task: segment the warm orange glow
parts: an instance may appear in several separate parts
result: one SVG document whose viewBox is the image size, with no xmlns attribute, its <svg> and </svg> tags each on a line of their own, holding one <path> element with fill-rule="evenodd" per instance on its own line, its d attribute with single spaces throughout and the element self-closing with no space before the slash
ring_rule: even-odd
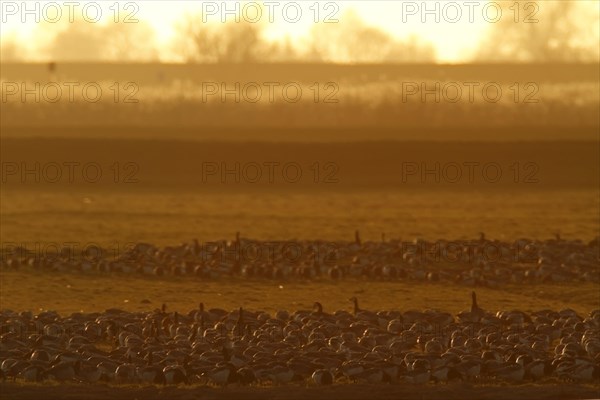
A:
<svg viewBox="0 0 600 400">
<path fill-rule="evenodd" d="M 179 26 L 186 15 L 199 15 L 204 9 L 209 25 L 219 25 L 221 20 L 233 21 L 234 17 L 225 11 L 236 9 L 232 3 L 238 4 L 236 14 L 243 22 L 246 16 L 253 18 L 254 3 L 262 5 L 262 16 L 260 21 L 264 23 L 264 37 L 270 41 L 289 40 L 299 52 L 307 51 L 308 36 L 316 24 L 312 20 L 338 19 L 341 25 L 354 24 L 356 15 L 368 25 L 386 32 L 399 39 L 414 37 L 433 46 L 437 61 L 455 63 L 472 60 L 489 31 L 499 27 L 494 18 L 498 6 L 502 13 L 501 23 L 514 19 L 519 21 L 517 29 L 524 30 L 531 28 L 526 23 L 527 19 L 538 19 L 536 26 L 543 30 L 554 17 L 550 12 L 552 5 L 558 0 L 550 0 L 539 3 L 539 9 L 531 9 L 531 2 L 494 1 L 461 2 L 430 2 L 423 8 L 420 2 L 403 0 L 394 2 L 386 1 L 353 1 L 322 3 L 317 8 L 310 2 L 281 2 L 276 6 L 265 6 L 263 2 L 231 2 L 228 9 L 220 7 L 220 2 L 164 1 L 139 2 L 135 8 L 126 2 L 114 3 L 102 3 L 103 15 L 99 25 L 110 25 L 117 14 L 123 21 L 129 14 L 148 27 L 155 33 L 148 40 L 161 61 L 168 62 L 182 61 L 181 54 L 174 50 Z M 66 27 L 67 9 L 63 8 L 63 16 L 58 24 L 46 23 L 37 24 L 32 15 L 21 16 L 21 9 L 14 15 L 5 13 L 1 42 L 5 47 L 11 42 L 19 42 L 19 56 L 26 60 L 37 61 L 48 59 L 47 45 L 52 36 Z M 569 17 L 574 25 L 586 33 L 573 39 L 573 45 L 581 45 L 597 57 L 597 44 L 600 39 L 598 28 L 599 1 L 588 1 L 574 2 L 575 10 Z M 301 18 L 295 22 L 288 20 L 282 10 L 289 3 L 301 4 Z M 79 7 L 72 10 L 76 21 L 82 21 L 83 9 L 88 2 L 83 1 Z M 39 1 L 40 14 L 51 1 Z M 50 7 L 46 13 L 52 17 L 56 14 Z M 156 59 L 148 53 L 141 58 Z M 268 22 L 269 15 L 273 18 L 273 22 Z"/>
<path fill-rule="evenodd" d="M 600 50 L 600 1 L 579 0 L 217 1 L 0 1 L 0 397 L 8 399 L 94 398 L 99 400 L 216 398 L 329 399 L 431 398 L 478 399 L 598 398 L 600 386 Z"/>
</svg>

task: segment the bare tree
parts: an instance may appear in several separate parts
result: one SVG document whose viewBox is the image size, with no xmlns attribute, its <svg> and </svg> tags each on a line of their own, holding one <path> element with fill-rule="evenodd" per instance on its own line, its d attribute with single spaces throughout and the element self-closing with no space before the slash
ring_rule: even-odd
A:
<svg viewBox="0 0 600 400">
<path fill-rule="evenodd" d="M 202 23 L 202 15 L 189 16 L 179 27 L 179 32 L 176 42 L 176 51 L 189 61 L 215 63 L 225 62 L 236 63 L 261 61 L 266 62 L 280 62 L 301 60 L 315 62 L 331 61 L 336 62 L 405 62 L 434 61 L 435 55 L 432 45 L 421 42 L 414 37 L 404 41 L 397 40 L 383 30 L 365 24 L 355 12 L 350 11 L 342 18 L 342 22 L 335 24 L 317 24 L 311 31 L 308 39 L 304 42 L 305 52 L 293 45 L 289 39 L 271 43 L 264 39 L 264 25 L 260 23 L 238 22 L 229 22 L 219 25 Z"/>
<path fill-rule="evenodd" d="M 482 42 L 475 59 L 483 61 L 549 62 L 568 62 L 599 61 L 598 32 L 598 3 L 594 1 L 551 0 L 543 1 L 517 1 L 511 0 L 499 2 L 504 14 L 500 21 L 491 25 L 487 36 Z"/>
<path fill-rule="evenodd" d="M 66 29 L 59 31 L 50 43 L 47 50 L 51 59 L 58 61 L 101 61 L 103 57 L 105 39 L 104 35 L 104 31 L 100 25 L 95 24 L 77 23 L 76 22 L 68 25 Z M 43 32 L 41 26 L 40 35 Z"/>
<path fill-rule="evenodd" d="M 106 41 L 103 45 L 103 57 L 112 61 L 154 61 L 158 59 L 158 51 L 156 47 L 156 36 L 151 26 L 141 21 L 134 24 L 127 23 L 111 24 L 104 29 Z"/>
<path fill-rule="evenodd" d="M 294 45 L 289 37 L 285 37 L 283 40 L 274 42 L 266 45 L 265 54 L 265 58 L 272 62 L 285 62 L 298 61 L 303 59 L 301 55 Z"/>
<path fill-rule="evenodd" d="M 262 60 L 267 54 L 267 47 L 262 39 L 263 25 L 259 23 L 241 22 L 230 22 L 218 25 L 202 23 L 202 16 L 199 14 L 188 18 L 179 26 L 179 32 L 176 47 L 176 51 L 184 54 L 184 58 L 188 61 L 215 63 L 227 62 L 231 63 L 252 62 Z"/>
<path fill-rule="evenodd" d="M 158 53 L 155 46 L 154 31 L 149 25 L 143 23 L 129 24 L 124 23 L 118 24 L 91 24 L 83 22 L 76 22 L 61 26 L 51 26 L 40 24 L 37 35 L 51 38 L 44 48 L 50 59 L 58 61 L 145 61 L 156 60 Z"/>
<path fill-rule="evenodd" d="M 418 41 L 414 36 L 406 41 L 400 41 L 381 29 L 368 25 L 353 11 L 347 11 L 338 24 L 321 24 L 314 27 L 311 33 L 312 44 L 310 53 L 319 55 L 322 60 L 331 61 L 354 62 L 416 62 L 433 61 L 436 56 L 432 45 Z"/>
</svg>

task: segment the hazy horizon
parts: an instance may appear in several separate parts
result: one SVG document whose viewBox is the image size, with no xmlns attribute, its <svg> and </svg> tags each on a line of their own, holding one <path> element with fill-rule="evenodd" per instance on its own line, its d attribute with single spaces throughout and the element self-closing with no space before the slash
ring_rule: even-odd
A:
<svg viewBox="0 0 600 400">
<path fill-rule="evenodd" d="M 5 4 L 3 11 L 3 33 L 0 43 L 3 61 L 57 62 L 72 61 L 127 61 L 138 60 L 182 63 L 189 62 L 244 62 L 251 61 L 274 62 L 289 61 L 350 63 L 427 62 L 456 64 L 485 61 L 548 62 L 558 61 L 593 62 L 600 60 L 599 39 L 600 5 L 598 1 L 551 0 L 542 2 L 484 1 L 451 5 L 436 2 L 431 8 L 423 7 L 417 2 L 403 0 L 395 3 L 383 2 L 337 2 L 321 3 L 319 7 L 305 3 L 280 2 L 275 6 L 258 2 L 236 2 L 228 9 L 215 2 L 170 2 L 169 12 L 165 12 L 160 1 L 148 3 L 120 3 L 119 7 L 85 7 L 88 2 L 63 10 L 49 5 L 47 1 L 38 2 L 38 15 Z"/>
</svg>

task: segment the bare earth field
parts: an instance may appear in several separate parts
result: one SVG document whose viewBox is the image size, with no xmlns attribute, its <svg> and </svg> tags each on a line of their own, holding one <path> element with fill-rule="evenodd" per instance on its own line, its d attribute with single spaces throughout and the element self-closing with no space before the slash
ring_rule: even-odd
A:
<svg viewBox="0 0 600 400">
<path fill-rule="evenodd" d="M 545 400 L 588 399 L 600 397 L 600 386 L 594 385 L 551 384 L 539 385 L 531 384 L 516 386 L 499 386 L 487 385 L 475 386 L 468 384 L 454 384 L 431 386 L 391 385 L 335 385 L 331 387 L 281 387 L 221 388 L 199 387 L 186 388 L 182 387 L 116 387 L 105 385 L 65 385 L 53 387 L 46 385 L 26 385 L 10 383 L 0 384 L 0 389 L 4 398 L 19 400 L 44 398 L 49 400 L 54 399 L 76 400 L 83 399 L 114 399 L 118 400 L 133 399 L 145 400 L 160 399 L 191 400 L 235 399 L 252 400 L 256 399 L 285 400 L 322 399 L 345 399 L 349 400 L 370 399 L 382 399 L 386 400 L 405 399 L 431 400 L 436 399 L 463 399 L 470 398 L 494 400 L 512 399 Z"/>
<path fill-rule="evenodd" d="M 0 307 L 6 309 L 39 311 L 48 309 L 57 311 L 64 315 L 74 312 L 100 311 L 113 307 L 131 311 L 150 311 L 167 302 L 169 309 L 184 313 L 196 307 L 199 301 L 206 301 L 210 307 L 221 307 L 227 310 L 234 309 L 241 305 L 250 310 L 263 310 L 272 313 L 280 309 L 294 310 L 310 309 L 314 301 L 319 300 L 327 310 L 350 309 L 349 296 L 359 296 L 365 309 L 374 310 L 440 309 L 456 313 L 468 307 L 469 289 L 461 286 L 437 284 L 413 284 L 406 282 L 345 281 L 341 283 L 323 282 L 285 282 L 241 280 L 205 281 L 173 277 L 151 278 L 137 278 L 129 276 L 95 276 L 74 274 L 15 272 L 3 271 L 0 275 Z M 368 386 L 340 383 L 328 388 L 297 385 L 283 387 L 261 386 L 216 388 L 204 386 L 162 386 L 59 385 L 50 383 L 43 385 L 7 382 L 0 384 L 1 397 L 8 399 L 78 399 L 82 398 L 99 399 L 301 399 L 309 398 L 320 399 L 463 399 L 467 398 L 488 399 L 578 399 L 597 398 L 600 394 L 600 385 L 580 385 L 548 380 L 540 384 L 502 385 L 493 382 L 459 383 L 416 386 L 403 384 Z M 519 309 L 526 312 L 548 308 L 557 310 L 571 308 L 584 315 L 600 307 L 597 285 L 588 283 L 507 286 L 501 290 L 477 288 L 482 307 L 493 309 Z"/>
<path fill-rule="evenodd" d="M 387 238 L 412 239 L 419 236 L 428 240 L 474 238 L 483 230 L 490 239 L 511 240 L 522 238 L 546 240 L 558 231 L 565 238 L 590 241 L 600 234 L 599 185 L 598 165 L 600 157 L 598 142 L 429 143 L 425 142 L 368 142 L 344 144 L 236 143 L 168 141 L 55 139 L 51 140 L 3 139 L 0 150 L 3 166 L 16 166 L 17 170 L 11 174 L 3 167 L 0 216 L 2 241 L 15 243 L 61 243 L 65 241 L 102 244 L 111 247 L 122 243 L 146 241 L 158 245 L 175 244 L 195 238 L 204 241 L 232 238 L 237 230 L 246 238 L 276 240 L 305 239 L 348 240 L 358 228 L 365 240 L 379 240 L 384 231 Z M 402 177 L 406 162 L 434 170 L 436 164 L 497 163 L 503 172 L 499 182 L 485 181 L 480 170 L 471 184 L 466 168 L 456 184 L 430 175 L 423 181 L 420 172 Z M 224 179 L 220 170 L 209 176 L 205 162 L 222 169 L 264 162 L 297 163 L 303 175 L 296 183 L 287 181 L 279 169 L 270 184 L 266 169 L 260 181 L 255 184 L 231 174 Z M 79 168 L 70 183 L 67 168 L 61 167 L 62 178 L 54 184 L 43 178 L 52 172 L 22 175 L 26 169 L 69 163 L 97 163 L 102 173 L 101 179 L 91 182 Z M 537 170 L 525 170 L 526 163 L 535 163 Z M 521 167 L 515 183 L 514 163 Z M 526 181 L 527 175 L 533 171 L 535 182 Z M 126 163 L 133 163 L 136 169 L 125 169 Z M 336 169 L 325 169 L 326 163 L 333 163 Z M 315 183 L 315 162 L 320 172 Z M 115 164 L 120 172 L 115 181 Z M 333 181 L 325 181 L 331 172 Z"/>
<path fill-rule="evenodd" d="M 139 182 L 133 185 L 105 183 L 53 184 L 10 180 L 2 185 L 0 218 L 2 243 L 30 245 L 67 242 L 94 243 L 111 246 L 140 241 L 163 245 L 196 239 L 204 241 L 233 237 L 238 230 L 247 238 L 350 240 L 354 230 L 359 228 L 364 240 L 378 240 L 383 231 L 387 237 L 441 239 L 475 238 L 481 230 L 490 238 L 513 240 L 518 238 L 545 239 L 559 231 L 563 237 L 588 241 L 599 235 L 597 142 L 573 143 L 464 145 L 453 147 L 443 162 L 497 161 L 506 169 L 513 161 L 539 163 L 539 184 L 532 185 L 511 183 L 467 185 L 404 184 L 398 179 L 402 160 L 435 162 L 449 149 L 448 144 L 374 144 L 369 149 L 363 144 L 314 147 L 300 151 L 296 145 L 257 145 L 247 147 L 181 143 L 131 141 L 111 145 L 109 141 L 48 141 L 42 146 L 31 146 L 27 140 L 3 140 L 1 161 L 22 162 L 96 161 L 108 172 L 113 162 L 133 161 L 139 164 Z M 175 277 L 147 277 L 1 270 L 0 275 L 0 309 L 23 311 L 55 310 L 62 314 L 101 311 L 114 307 L 130 311 L 151 311 L 166 303 L 170 310 L 185 313 L 200 303 L 231 310 L 241 306 L 250 310 L 308 310 L 319 300 L 328 312 L 352 309 L 348 297 L 357 296 L 365 310 L 437 309 L 456 313 L 468 307 L 471 288 L 452 284 L 348 280 L 337 283 L 329 281 L 297 282 L 234 279 L 209 281 Z M 1 399 L 151 399 L 155 398 L 184 399 L 304 399 L 309 398 L 456 399 L 471 398 L 494 399 L 579 399 L 600 397 L 600 386 L 548 381 L 540 384 L 500 385 L 490 382 L 425 386 L 395 385 L 370 386 L 338 384 L 324 389 L 304 386 L 278 387 L 162 387 L 1 383 Z M 339 185 L 314 185 L 308 181 L 297 185 L 222 185 L 214 181 L 205 185 L 197 178 L 203 161 L 297 161 L 306 169 L 315 161 L 333 161 L 339 163 Z M 561 284 L 509 285 L 500 289 L 476 288 L 483 309 L 532 311 L 570 308 L 584 315 L 600 307 L 598 284 L 573 282 Z"/>
<path fill-rule="evenodd" d="M 469 307 L 470 287 L 437 283 L 421 284 L 409 282 L 389 282 L 350 280 L 338 283 L 329 281 L 293 282 L 238 279 L 203 281 L 199 279 L 178 277 L 138 277 L 114 274 L 109 276 L 101 275 L 57 273 L 36 273 L 0 271 L 1 285 L 0 302 L 3 309 L 40 311 L 53 310 L 65 315 L 74 312 L 95 312 L 114 307 L 129 311 L 151 311 L 166 303 L 170 310 L 186 313 L 203 301 L 208 306 L 231 310 L 241 307 L 274 313 L 278 310 L 311 310 L 315 301 L 320 301 L 329 312 L 340 309 L 351 311 L 350 297 L 357 296 L 366 310 L 381 310 L 436 309 L 456 313 Z M 492 310 L 506 310 L 519 309 L 525 312 L 537 311 L 548 308 L 555 310 L 571 308 L 583 315 L 600 308 L 600 297 L 597 285 L 589 282 L 575 283 L 526 285 L 512 285 L 499 289 L 477 288 L 482 307 Z"/>
<path fill-rule="evenodd" d="M 44 248 L 69 242 L 77 243 L 80 248 L 96 243 L 108 249 L 121 249 L 130 243 L 149 242 L 158 245 L 174 245 L 197 238 L 201 242 L 233 238 L 237 230 L 246 238 L 269 240 L 317 239 L 328 240 L 351 240 L 355 229 L 359 229 L 364 240 L 380 240 L 382 231 L 388 237 L 409 240 L 420 237 L 428 240 L 474 238 L 483 230 L 490 239 L 511 240 L 522 238 L 546 240 L 559 231 L 564 238 L 590 241 L 598 235 L 599 222 L 596 190 L 577 190 L 557 192 L 549 191 L 539 195 L 528 193 L 457 193 L 429 194 L 416 192 L 348 193 L 265 194 L 258 196 L 251 193 L 212 194 L 176 193 L 109 193 L 87 192 L 80 193 L 16 192 L 3 193 L 0 197 L 2 225 L 0 230 L 5 249 L 11 243 L 32 250 L 38 245 Z"/>
</svg>

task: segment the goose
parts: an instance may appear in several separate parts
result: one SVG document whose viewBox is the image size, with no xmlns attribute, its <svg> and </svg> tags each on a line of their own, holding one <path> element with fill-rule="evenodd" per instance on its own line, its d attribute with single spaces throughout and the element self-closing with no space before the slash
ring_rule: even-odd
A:
<svg viewBox="0 0 600 400">
<path fill-rule="evenodd" d="M 461 379 L 461 375 L 455 367 L 446 365 L 441 365 L 431 371 L 431 379 L 437 382 L 444 382 L 453 381 Z"/>
<path fill-rule="evenodd" d="M 355 233 L 355 243 L 359 248 L 362 244 L 362 242 L 360 236 L 359 230 L 356 230 Z"/>
<path fill-rule="evenodd" d="M 313 306 L 313 309 L 314 307 L 315 311 L 311 313 L 311 316 L 317 318 L 328 318 L 329 316 L 329 314 L 324 313 L 322 304 L 319 302 L 315 302 Z"/>
<path fill-rule="evenodd" d="M 472 354 L 476 354 L 480 353 L 484 346 L 482 342 L 477 338 L 469 338 L 464 342 L 463 346 L 467 352 L 471 353 Z"/>
<path fill-rule="evenodd" d="M 472 291 L 472 302 L 471 307 L 469 311 L 463 311 L 457 315 L 459 321 L 466 322 L 479 322 L 486 314 L 484 310 L 480 308 L 477 304 L 477 300 L 475 291 Z"/>
<path fill-rule="evenodd" d="M 387 279 L 392 280 L 394 280 L 398 278 L 399 272 L 398 274 L 399 268 L 395 265 L 391 264 L 387 264 L 382 267 L 382 276 Z"/>
<path fill-rule="evenodd" d="M 271 369 L 269 376 L 274 383 L 281 384 L 286 384 L 292 381 L 295 372 L 288 367 L 282 365 L 278 365 Z"/>
<path fill-rule="evenodd" d="M 346 361 L 342 364 L 341 369 L 341 371 L 343 375 L 347 377 L 349 379 L 353 380 L 360 374 L 364 371 L 364 366 L 359 363 L 356 361 Z"/>
<path fill-rule="evenodd" d="M 526 377 L 536 381 L 543 378 L 548 368 L 547 363 L 542 360 L 533 360 L 525 365 Z"/>
<path fill-rule="evenodd" d="M 378 368 L 372 367 L 366 369 L 362 372 L 354 376 L 354 380 L 365 382 L 370 384 L 374 384 L 381 383 L 383 380 L 384 375 L 382 370 Z"/>
<path fill-rule="evenodd" d="M 359 307 L 358 300 L 356 296 L 352 296 L 349 300 L 353 302 L 353 313 L 355 317 L 356 318 L 361 320 L 374 322 L 378 322 L 378 317 L 375 313 L 365 310 L 360 309 Z"/>
<path fill-rule="evenodd" d="M 84 362 L 81 362 L 79 369 L 77 372 L 77 379 L 82 382 L 89 383 L 93 383 L 97 382 L 101 379 L 102 375 L 102 370 L 97 367 L 96 365 L 92 365 Z"/>
<path fill-rule="evenodd" d="M 45 373 L 45 369 L 40 366 L 32 365 L 27 367 L 20 372 L 18 376 L 22 377 L 25 381 L 30 382 L 39 382 L 43 380 Z"/>
<path fill-rule="evenodd" d="M 431 376 L 431 366 L 428 360 L 422 359 L 417 359 L 413 362 L 412 362 L 409 369 L 404 376 L 405 383 L 416 384 L 420 385 L 426 383 L 430 380 Z"/>
<path fill-rule="evenodd" d="M 444 347 L 437 338 L 432 338 L 434 339 L 428 340 L 425 344 L 424 349 L 425 353 L 432 354 L 438 354 L 438 355 L 444 352 Z"/>
<path fill-rule="evenodd" d="M 377 363 L 377 367 L 381 369 L 383 373 L 383 382 L 390 383 L 396 383 L 399 375 L 400 369 L 398 365 L 390 360 L 384 360 Z"/>
<path fill-rule="evenodd" d="M 31 353 L 30 360 L 34 360 L 50 362 L 50 357 L 49 353 L 45 350 L 41 349 L 36 349 L 38 350 L 35 350 Z"/>
<path fill-rule="evenodd" d="M 334 377 L 330 370 L 324 369 L 317 369 L 319 370 L 315 370 L 311 376 L 312 381 L 317 385 L 329 385 L 333 384 L 334 380 Z"/>
<path fill-rule="evenodd" d="M 493 375 L 502 380 L 512 382 L 518 382 L 522 381 L 525 375 L 525 369 L 523 365 L 519 363 L 513 363 L 515 364 L 503 365 L 491 371 Z"/>
<path fill-rule="evenodd" d="M 435 312 L 426 313 L 426 317 L 429 323 L 433 325 L 434 327 L 441 328 L 445 327 L 454 323 L 454 318 L 451 313 L 445 312 L 441 312 L 433 311 Z"/>
<path fill-rule="evenodd" d="M 227 364 L 222 365 L 210 370 L 210 371 L 203 373 L 202 376 L 206 378 L 216 385 L 221 386 L 225 386 L 229 383 L 233 373 L 235 371 L 235 367 L 231 364 L 227 363 Z M 248 376 L 245 372 L 244 378 Z"/>
<path fill-rule="evenodd" d="M 244 335 L 244 329 L 245 325 L 244 316 L 244 311 L 242 307 L 240 307 L 239 310 L 239 315 L 234 327 L 234 333 L 238 336 L 240 337 Z"/>
<path fill-rule="evenodd" d="M 189 361 L 189 356 L 186 355 L 184 360 L 183 365 L 168 365 L 163 368 L 163 372 L 165 380 L 167 384 L 182 384 L 180 383 L 188 384 L 190 383 L 188 378 L 187 369 L 187 365 Z"/>
<path fill-rule="evenodd" d="M 598 367 L 591 364 L 587 364 L 575 365 L 566 373 L 570 378 L 577 382 L 590 382 L 594 379 L 594 375 L 598 375 Z"/>
<path fill-rule="evenodd" d="M 180 318 L 179 314 L 176 310 L 173 314 L 173 321 L 167 320 L 168 324 L 165 328 L 168 328 L 168 332 L 170 337 L 175 337 L 177 333 L 177 331 L 180 326 Z"/>
<path fill-rule="evenodd" d="M 149 351 L 147 365 L 143 367 L 136 367 L 136 375 L 139 380 L 145 383 L 162 384 L 166 384 L 165 376 L 162 369 L 158 366 L 153 365 L 153 353 Z"/>
<path fill-rule="evenodd" d="M 222 349 L 222 350 L 224 361 L 231 364 L 236 368 L 241 368 L 245 366 L 249 363 L 249 359 L 243 355 L 236 354 L 229 351 L 228 350 L 224 345 Z"/>
<path fill-rule="evenodd" d="M 432 243 L 419 239 L 409 242 L 387 239 L 377 243 L 363 242 L 356 230 L 354 241 L 349 243 L 341 242 L 325 245 L 316 241 L 297 242 L 302 250 L 299 260 L 304 267 L 293 268 L 282 263 L 284 258 L 280 253 L 267 265 L 263 257 L 248 261 L 242 268 L 239 262 L 232 263 L 224 260 L 224 252 L 237 246 L 233 242 L 219 241 L 216 245 L 217 251 L 206 251 L 195 242 L 161 248 L 145 245 L 148 250 L 129 249 L 115 260 L 108 260 L 103 252 L 95 260 L 71 261 L 72 255 L 67 252 L 58 256 L 44 257 L 36 261 L 36 257 L 23 256 L 10 258 L 3 265 L 19 264 L 23 267 L 54 269 L 58 271 L 69 272 L 83 266 L 81 273 L 89 273 L 91 263 L 94 271 L 131 273 L 136 271 L 148 273 L 151 268 L 155 268 L 158 275 L 195 273 L 203 277 L 217 277 L 229 273 L 239 275 L 252 268 L 260 276 L 280 277 L 293 275 L 299 279 L 307 274 L 312 277 L 319 276 L 324 262 L 340 262 L 339 272 L 347 270 L 350 276 L 393 277 L 395 261 L 400 261 L 410 269 L 403 272 L 418 279 L 449 279 L 448 274 L 435 272 L 429 273 L 423 269 L 424 262 L 437 262 L 430 249 L 441 248 L 448 251 L 448 241 L 439 241 Z M 549 240 L 540 243 L 522 239 L 507 244 L 496 240 L 492 241 L 480 235 L 479 241 L 457 241 L 459 259 L 455 260 L 464 265 L 465 270 L 460 273 L 458 279 L 464 283 L 494 286 L 506 283 L 513 279 L 520 282 L 524 278 L 523 269 L 512 270 L 511 263 L 522 263 L 529 266 L 531 278 L 535 280 L 543 279 L 556 280 L 590 279 L 595 282 L 600 281 L 600 274 L 591 271 L 597 263 L 597 239 L 585 245 L 582 241 Z M 486 248 L 489 244 L 501 249 L 495 253 L 498 257 L 495 263 L 485 261 Z M 351 265 L 345 262 L 353 259 L 361 261 Z M 407 244 L 414 247 L 408 250 L 402 247 Z M 576 269 L 575 274 L 562 269 Z M 531 265 L 540 260 L 545 260 L 537 266 Z M 424 251 L 430 252 L 424 255 L 416 254 Z M 251 242 L 260 246 L 260 241 Z M 325 256 L 318 255 L 325 250 Z"/>
<path fill-rule="evenodd" d="M 329 268 L 328 273 L 329 277 L 333 280 L 338 280 L 343 277 L 343 272 L 341 267 L 337 265 L 333 266 L 334 267 Z"/>
<path fill-rule="evenodd" d="M 115 378 L 118 383 L 132 383 L 135 377 L 136 373 L 136 366 L 132 362 L 131 356 L 129 356 L 127 362 L 122 364 L 118 365 L 115 371 Z"/>
<path fill-rule="evenodd" d="M 319 302 L 312 311 L 280 312 L 273 316 L 265 312 L 252 312 L 242 309 L 229 312 L 201 313 L 196 309 L 185 314 L 167 313 L 166 306 L 156 311 L 132 312 L 114 309 L 92 314 L 75 313 L 65 318 L 54 312 L 43 312 L 37 315 L 6 310 L 0 311 L 0 329 L 2 350 L 0 354 L 0 376 L 35 382 L 47 378 L 63 381 L 158 384 L 195 383 L 199 380 L 221 385 L 269 381 L 277 385 L 303 383 L 327 386 L 331 374 L 333 384 L 338 380 L 378 383 L 406 382 L 416 384 L 485 378 L 514 383 L 551 377 L 584 383 L 597 380 L 600 343 L 597 338 L 599 311 L 583 316 L 571 310 L 556 311 L 544 310 L 538 312 L 504 311 L 486 313 L 476 322 L 471 318 L 456 320 L 449 314 L 434 310 L 404 312 L 383 310 L 375 312 L 361 311 L 356 300 L 357 316 L 345 311 L 327 315 Z M 36 330 L 43 333 L 45 327 L 53 336 L 30 332 Z M 110 350 L 103 347 L 107 341 L 116 345 Z M 85 329 L 95 325 L 93 334 L 87 335 Z M 130 375 L 124 365 L 131 365 L 134 373 Z M 473 313 L 479 309 L 475 298 Z"/>
<path fill-rule="evenodd" d="M 74 379 L 76 375 L 79 371 L 80 364 L 81 362 L 79 360 L 75 362 L 65 361 L 61 361 L 51 365 L 45 372 L 45 377 L 50 377 L 58 381 L 69 381 Z"/>
<path fill-rule="evenodd" d="M 389 333 L 397 335 L 401 333 L 404 329 L 404 325 L 403 320 L 401 315 L 400 318 L 396 318 L 389 321 L 386 329 Z"/>
<path fill-rule="evenodd" d="M 249 385 L 255 382 L 256 380 L 256 376 L 254 372 L 251 368 L 247 367 L 242 367 L 237 371 L 238 379 L 239 383 L 243 385 Z"/>
<path fill-rule="evenodd" d="M 4 360 L 3 359 L 0 369 L 4 374 L 4 377 L 11 377 L 16 378 L 17 373 L 24 367 L 30 366 L 30 364 L 22 360 L 12 358 L 8 358 Z"/>
<path fill-rule="evenodd" d="M 466 360 L 462 361 L 454 367 L 461 375 L 465 379 L 473 379 L 479 376 L 481 372 L 481 361 L 472 359 L 470 360 Z"/>
<path fill-rule="evenodd" d="M 109 360 L 107 361 L 102 361 L 98 363 L 96 367 L 101 371 L 102 376 L 106 378 L 108 380 L 114 380 L 116 375 L 116 370 L 119 365 L 121 365 L 117 363 Z"/>
</svg>

